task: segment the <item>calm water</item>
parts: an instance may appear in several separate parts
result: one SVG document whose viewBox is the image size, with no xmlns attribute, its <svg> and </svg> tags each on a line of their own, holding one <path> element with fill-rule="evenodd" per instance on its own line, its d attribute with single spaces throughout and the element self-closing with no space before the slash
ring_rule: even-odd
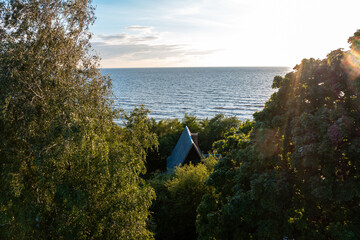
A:
<svg viewBox="0 0 360 240">
<path fill-rule="evenodd" d="M 220 67 L 218 68 L 154 68 L 132 69 L 102 69 L 102 73 L 110 75 L 113 80 L 113 90 L 115 97 L 114 101 L 116 107 L 129 111 L 139 104 L 144 104 L 146 108 L 151 110 L 150 116 L 158 120 L 166 118 L 177 118 L 182 119 L 185 113 L 192 114 L 200 118 L 212 117 L 218 113 L 222 113 L 228 116 L 235 116 L 242 120 L 251 119 L 254 112 L 262 110 L 264 104 L 269 98 L 274 91 L 271 87 L 274 76 L 286 74 L 291 69 L 286 67 Z"/>
</svg>

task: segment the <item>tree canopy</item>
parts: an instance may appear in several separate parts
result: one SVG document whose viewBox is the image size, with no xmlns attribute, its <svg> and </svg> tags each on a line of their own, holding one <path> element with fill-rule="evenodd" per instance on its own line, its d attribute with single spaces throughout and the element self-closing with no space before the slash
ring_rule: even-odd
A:
<svg viewBox="0 0 360 240">
<path fill-rule="evenodd" d="M 359 206 L 360 198 L 360 171 L 360 102 L 359 95 L 360 87 L 359 42 L 360 30 L 349 39 L 352 48 L 348 51 L 340 49 L 330 52 L 324 60 L 305 59 L 284 77 L 278 76 L 274 78 L 273 87 L 279 89 L 271 97 L 262 111 L 254 114 L 254 122 L 249 132 L 249 128 L 228 134 L 225 141 L 217 143 L 218 149 L 223 156 L 208 179 L 207 184 L 216 188 L 216 195 L 206 195 L 199 207 L 198 228 L 200 239 L 214 238 L 222 239 L 360 239 L 360 210 Z"/>
<path fill-rule="evenodd" d="M 196 226 L 195 224 L 197 213 L 196 209 L 201 201 L 203 195 L 213 193 L 213 188 L 205 185 L 204 182 L 208 177 L 217 161 L 215 157 L 210 156 L 197 165 L 196 166 L 191 164 L 176 168 L 175 171 L 169 174 L 155 174 L 149 182 L 155 189 L 157 197 L 151 208 L 153 212 L 151 219 L 151 228 L 155 234 L 155 239 L 173 240 L 186 240 L 197 239 Z"/>
<path fill-rule="evenodd" d="M 148 153 L 147 158 L 147 169 L 149 174 L 155 171 L 166 171 L 166 158 L 170 156 L 186 125 L 192 133 L 198 133 L 198 143 L 202 152 L 207 153 L 213 151 L 213 143 L 224 138 L 226 132 L 230 131 L 233 128 L 238 128 L 241 122 L 240 120 L 235 117 L 229 117 L 222 114 L 217 114 L 212 118 L 200 119 L 193 115 L 185 114 L 184 118 L 180 121 L 179 119 L 164 119 L 157 122 L 153 119 L 151 123 L 151 131 L 157 135 L 159 143 L 159 147 Z"/>
<path fill-rule="evenodd" d="M 131 115 L 123 115 L 125 128 L 113 124 L 113 118 L 118 116 L 111 103 L 111 80 L 101 75 L 98 69 L 97 58 L 91 54 L 89 40 L 91 36 L 88 26 L 94 22 L 94 9 L 89 0 L 1 0 L 0 5 L 0 180 L 0 239 L 147 239 L 153 236 L 146 228 L 146 220 L 149 214 L 148 208 L 154 196 L 153 190 L 143 182 L 139 175 L 145 172 L 145 150 L 156 144 L 155 135 L 149 132 L 149 121 L 146 117 L 147 113 L 143 108 L 136 109 Z"/>
</svg>

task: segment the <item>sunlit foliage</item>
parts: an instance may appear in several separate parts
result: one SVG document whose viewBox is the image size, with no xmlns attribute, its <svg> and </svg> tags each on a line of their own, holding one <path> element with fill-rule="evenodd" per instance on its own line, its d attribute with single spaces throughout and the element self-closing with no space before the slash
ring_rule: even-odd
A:
<svg viewBox="0 0 360 240">
<path fill-rule="evenodd" d="M 149 132 L 149 121 L 146 117 L 147 112 L 143 108 L 136 109 L 130 116 L 122 115 L 125 127 L 121 128 L 113 123 L 113 117 L 118 117 L 111 104 L 111 80 L 102 76 L 99 72 L 96 57 L 91 56 L 89 41 L 91 35 L 88 28 L 94 19 L 91 1 L 81 0 L 1 0 L 0 5 L 0 171 L 0 239 L 149 239 L 153 236 L 145 227 L 149 213 L 148 209 L 154 196 L 154 191 L 138 176 L 145 171 L 145 149 L 150 148 L 156 141 L 155 135 Z"/>
<path fill-rule="evenodd" d="M 224 155 L 207 181 L 207 185 L 215 187 L 216 195 L 207 195 L 199 207 L 198 229 L 201 239 L 217 238 L 222 239 L 360 239 L 360 233 L 360 177 L 360 116 L 359 81 L 360 77 L 359 50 L 359 31 L 349 39 L 351 50 L 346 52 L 341 49 L 333 51 L 324 60 L 305 59 L 289 73 L 283 77 L 278 76 L 274 78 L 273 87 L 279 90 L 271 96 L 262 111 L 255 114 L 251 132 L 243 131 L 230 133 L 225 141 L 218 143 L 218 148 Z"/>
<path fill-rule="evenodd" d="M 195 223 L 197 214 L 196 210 L 204 194 L 210 194 L 213 192 L 213 188 L 205 185 L 204 182 L 208 177 L 217 161 L 216 157 L 210 157 L 195 166 L 192 164 L 177 168 L 172 174 L 156 174 L 150 181 L 156 192 L 157 198 L 154 202 L 151 208 L 153 212 L 150 225 L 155 234 L 155 239 L 178 240 L 197 239 Z"/>
</svg>

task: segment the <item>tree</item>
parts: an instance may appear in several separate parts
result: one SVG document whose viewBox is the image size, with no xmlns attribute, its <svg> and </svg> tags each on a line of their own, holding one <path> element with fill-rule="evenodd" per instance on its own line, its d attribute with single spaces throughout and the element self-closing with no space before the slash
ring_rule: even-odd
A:
<svg viewBox="0 0 360 240">
<path fill-rule="evenodd" d="M 202 121 L 202 125 L 204 126 L 202 131 L 199 132 L 199 143 L 200 147 L 203 152 L 208 152 L 212 150 L 213 150 L 212 147 L 213 143 L 221 139 L 224 139 L 225 134 L 231 130 L 233 128 L 237 129 L 240 125 L 241 121 L 235 117 L 227 117 L 223 114 L 218 114 L 211 118 L 210 120 L 206 119 Z"/>
<path fill-rule="evenodd" d="M 190 114 L 185 114 L 183 120 L 182 118 L 182 123 L 183 127 L 187 126 L 192 133 L 198 133 L 203 130 L 203 127 L 200 120 L 195 116 Z"/>
<path fill-rule="evenodd" d="M 213 143 L 224 138 L 225 134 L 233 128 L 238 128 L 241 122 L 240 120 L 235 117 L 227 117 L 222 114 L 218 114 L 210 119 L 198 119 L 194 116 L 185 114 L 185 115 L 181 122 L 177 119 L 164 119 L 157 122 L 153 118 L 151 122 L 151 131 L 157 135 L 159 144 L 158 148 L 148 152 L 146 165 L 147 167 L 147 178 L 154 172 L 159 171 L 163 172 L 166 171 L 166 160 L 171 154 L 184 129 L 185 125 L 189 127 L 191 132 L 198 133 L 198 143 L 202 152 L 204 153 L 211 152 Z"/>
<path fill-rule="evenodd" d="M 158 148 L 152 150 L 148 152 L 146 160 L 147 176 L 151 176 L 152 173 L 157 171 L 164 172 L 166 171 L 166 158 L 171 155 L 171 153 L 177 142 L 181 134 L 184 129 L 179 120 L 177 119 L 163 119 L 158 122 L 155 121 L 155 119 L 151 119 L 151 132 L 156 134 L 159 144 Z"/>
<path fill-rule="evenodd" d="M 360 30 L 349 39 L 352 50 L 345 52 L 341 49 L 330 52 L 324 60 L 305 59 L 284 77 L 275 76 L 272 87 L 279 89 L 271 97 L 262 111 L 254 114 L 253 130 L 247 135 L 240 133 L 228 136 L 227 140 L 219 145 L 221 151 L 226 151 L 207 181 L 208 185 L 216 187 L 216 195 L 205 197 L 199 208 L 198 229 L 200 233 L 200 239 L 208 239 L 212 237 L 219 239 L 282 239 L 286 237 L 290 239 L 358 239 L 360 235 L 359 180 L 360 134 L 360 112 L 359 89 L 360 66 L 357 60 Z"/>
<path fill-rule="evenodd" d="M 149 207 L 154 196 L 153 190 L 143 182 L 139 175 L 145 172 L 144 162 L 145 150 L 155 143 L 155 136 L 149 132 L 149 122 L 143 109 L 137 109 L 129 116 L 123 115 L 125 127 L 121 128 L 113 123 L 113 118 L 118 116 L 111 104 L 111 80 L 101 75 L 98 69 L 97 58 L 91 55 L 89 26 L 94 20 L 93 8 L 88 0 L 1 0 L 0 5 L 0 164 L 1 171 L 0 202 L 0 238 L 7 239 L 139 239 L 151 238 L 151 233 L 145 228 Z"/>
<path fill-rule="evenodd" d="M 210 157 L 195 166 L 191 164 L 176 168 L 175 172 L 171 174 L 155 174 L 151 180 L 150 178 L 150 183 L 154 188 L 156 192 L 157 198 L 150 210 L 154 211 L 152 218 L 152 226 L 156 239 L 174 239 L 179 240 L 183 239 L 189 240 L 197 238 L 196 228 L 195 223 L 197 214 L 196 210 L 204 194 L 209 194 L 213 191 L 212 187 L 207 186 L 203 183 L 208 177 L 217 161 L 216 157 Z"/>
</svg>

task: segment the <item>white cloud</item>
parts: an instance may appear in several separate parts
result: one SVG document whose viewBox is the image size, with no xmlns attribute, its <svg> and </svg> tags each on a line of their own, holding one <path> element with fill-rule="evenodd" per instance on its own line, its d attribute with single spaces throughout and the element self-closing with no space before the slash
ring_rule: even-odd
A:
<svg viewBox="0 0 360 240">
<path fill-rule="evenodd" d="M 104 35 L 104 34 L 97 36 L 101 39 L 105 41 L 121 41 L 127 38 L 128 38 L 128 34 L 122 33 L 120 34 L 108 35 Z"/>
<path fill-rule="evenodd" d="M 101 41 L 105 41 L 103 42 L 111 44 L 118 43 L 134 43 L 141 42 L 152 41 L 156 40 L 160 38 L 159 35 L 155 34 L 148 34 L 144 35 L 140 34 L 141 35 L 137 34 L 119 33 L 121 34 L 107 35 L 100 35 L 96 37 Z"/>
<path fill-rule="evenodd" d="M 143 44 L 133 43 L 135 44 L 107 44 L 103 42 L 96 42 L 91 45 L 99 54 L 103 59 L 108 59 L 121 57 L 121 58 L 130 60 L 153 59 L 162 59 L 175 57 L 190 56 L 197 56 L 211 54 L 220 50 L 198 50 L 190 49 L 185 45 L 171 45 L 161 44 L 157 45 Z"/>
<path fill-rule="evenodd" d="M 184 62 L 186 59 L 194 57 L 208 55 L 219 51 L 220 50 L 196 49 L 192 48 L 189 44 L 168 42 L 161 37 L 162 33 L 153 31 L 153 27 L 131 26 L 125 28 L 125 31 L 121 33 L 108 35 L 106 34 L 95 36 L 92 46 L 95 51 L 102 59 L 102 63 L 106 63 L 107 66 L 110 61 L 117 62 L 121 61 L 136 62 L 140 62 L 145 60 L 154 62 L 177 58 L 179 62 Z M 135 32 L 126 32 L 126 30 L 135 30 Z"/>
<path fill-rule="evenodd" d="M 152 27 L 145 26 L 133 25 L 134 26 L 130 26 L 126 27 L 126 29 L 131 30 L 152 30 Z"/>
<path fill-rule="evenodd" d="M 253 1 L 245 0 L 174 0 L 170 1 L 163 0 L 152 2 L 146 1 L 136 4 L 124 4 L 120 1 L 108 7 L 100 19 L 107 19 L 106 23 L 98 27 L 96 42 L 98 50 L 103 57 L 104 65 L 115 62 L 115 58 L 105 58 L 109 46 L 114 46 L 124 60 L 121 66 L 126 65 L 126 61 L 131 61 L 133 66 L 137 66 L 134 59 L 138 59 L 138 67 L 145 63 L 141 58 L 147 59 L 145 64 L 159 66 L 159 59 L 169 60 L 169 65 L 186 66 L 247 66 L 251 65 L 270 66 L 278 65 L 287 66 L 293 66 L 304 58 L 312 57 L 317 58 L 323 58 L 331 50 L 342 47 L 347 48 L 347 39 L 358 27 L 358 10 L 360 6 L 360 0 L 344 0 L 340 2 L 333 0 L 257 0 Z M 168 66 L 166 61 L 162 61 L 163 66 Z M 215 52 L 214 49 L 223 49 Z"/>
</svg>

